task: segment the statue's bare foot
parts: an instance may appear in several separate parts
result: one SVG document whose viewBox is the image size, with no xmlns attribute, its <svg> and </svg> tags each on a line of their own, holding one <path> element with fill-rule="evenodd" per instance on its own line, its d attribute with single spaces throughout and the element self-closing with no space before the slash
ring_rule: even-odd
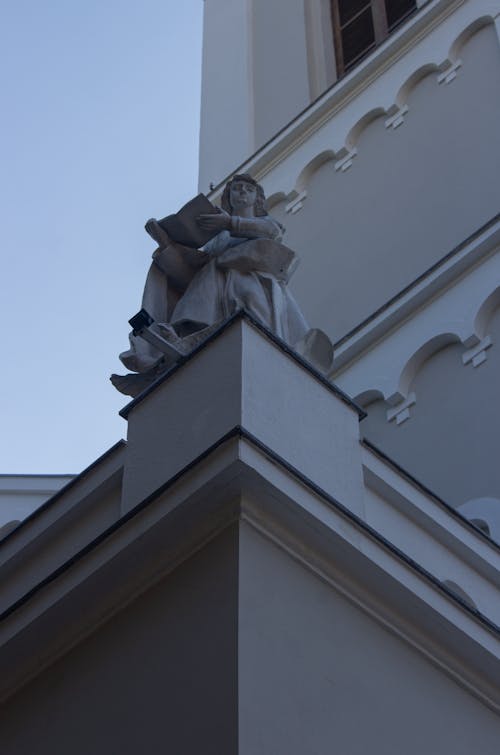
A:
<svg viewBox="0 0 500 755">
<path fill-rule="evenodd" d="M 151 369 L 138 373 L 133 372 L 125 375 L 111 374 L 110 381 L 117 390 L 124 394 L 134 398 L 152 385 L 171 365 L 166 364 L 162 358 Z"/>
<path fill-rule="evenodd" d="M 150 368 L 143 372 L 134 372 L 124 375 L 112 374 L 110 379 L 115 388 L 123 394 L 135 397 L 151 386 L 157 379 L 175 364 L 175 360 L 170 359 L 165 355 Z M 173 326 L 166 324 L 156 324 L 157 333 L 180 353 L 181 357 L 190 354 L 195 348 L 201 344 L 219 327 L 220 322 L 199 330 L 182 338 L 178 336 Z"/>
</svg>

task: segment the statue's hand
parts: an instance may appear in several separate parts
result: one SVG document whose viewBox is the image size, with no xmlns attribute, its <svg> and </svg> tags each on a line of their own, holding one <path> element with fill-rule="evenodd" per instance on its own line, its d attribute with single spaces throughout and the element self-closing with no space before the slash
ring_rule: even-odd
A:
<svg viewBox="0 0 500 755">
<path fill-rule="evenodd" d="M 170 238 L 166 231 L 160 226 L 156 219 L 152 218 L 147 221 L 145 225 L 145 229 L 150 236 L 157 242 L 160 247 L 168 246 L 171 242 Z"/>
<path fill-rule="evenodd" d="M 197 222 L 201 229 L 211 231 L 219 232 L 223 230 L 230 230 L 231 226 L 231 217 L 225 210 L 219 210 L 218 214 L 202 214 L 197 218 Z"/>
</svg>

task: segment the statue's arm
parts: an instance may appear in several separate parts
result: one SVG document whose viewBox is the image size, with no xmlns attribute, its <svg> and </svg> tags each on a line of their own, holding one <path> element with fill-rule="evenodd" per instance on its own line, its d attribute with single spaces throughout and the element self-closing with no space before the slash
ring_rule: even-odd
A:
<svg viewBox="0 0 500 755">
<path fill-rule="evenodd" d="M 252 239 L 265 238 L 277 241 L 281 241 L 285 229 L 275 220 L 269 216 L 245 218 L 229 214 L 221 209 L 220 214 L 200 215 L 197 221 L 201 228 L 220 232 L 229 231 L 230 235 L 234 237 Z"/>
<path fill-rule="evenodd" d="M 252 239 L 265 238 L 277 241 L 281 241 L 284 231 L 283 227 L 275 220 L 269 216 L 247 218 L 236 216 L 231 216 L 231 227 L 230 232 L 232 236 Z"/>
</svg>

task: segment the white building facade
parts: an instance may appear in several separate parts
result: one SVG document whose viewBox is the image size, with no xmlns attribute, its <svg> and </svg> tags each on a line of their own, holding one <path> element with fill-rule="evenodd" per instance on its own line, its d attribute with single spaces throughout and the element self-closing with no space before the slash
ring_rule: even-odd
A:
<svg viewBox="0 0 500 755">
<path fill-rule="evenodd" d="M 128 436 L 5 536 L 0 545 L 0 744 L 2 753 L 174 753 L 178 755 L 302 755 L 497 754 L 500 731 L 500 483 L 496 461 L 499 294 L 500 174 L 498 160 L 500 54 L 498 2 L 433 0 L 427 3 L 300 0 L 205 0 L 205 20 L 200 185 L 216 201 L 228 176 L 248 171 L 264 185 L 272 214 L 287 227 L 286 243 L 303 258 L 291 286 L 311 325 L 322 328 L 336 344 L 333 372 L 324 377 L 253 319 L 241 313 L 225 323 L 201 347 L 123 409 Z"/>
<path fill-rule="evenodd" d="M 200 190 L 224 183 L 226 166 L 249 172 L 264 184 L 272 212 L 287 228 L 286 241 L 303 259 L 291 285 L 312 326 L 322 327 L 335 343 L 334 382 L 369 411 L 362 428 L 364 435 L 453 505 L 481 511 L 491 519 L 489 526 L 498 531 L 495 508 L 500 506 L 497 429 L 500 419 L 496 390 L 500 317 L 499 219 L 500 195 L 498 135 L 500 128 L 500 4 L 483 0 L 413 3 L 389 3 L 386 8 L 399 7 L 403 19 L 377 47 L 370 48 L 336 81 L 333 13 L 337 7 L 367 12 L 368 3 L 325 1 L 272 2 L 211 0 L 206 5 L 200 176 Z M 221 42 L 227 31 L 228 5 L 242 14 L 226 45 Z M 226 106 L 217 98 L 228 97 L 223 75 L 233 76 Z M 225 55 L 239 65 L 224 66 Z M 252 132 L 246 135 L 241 118 Z"/>
</svg>

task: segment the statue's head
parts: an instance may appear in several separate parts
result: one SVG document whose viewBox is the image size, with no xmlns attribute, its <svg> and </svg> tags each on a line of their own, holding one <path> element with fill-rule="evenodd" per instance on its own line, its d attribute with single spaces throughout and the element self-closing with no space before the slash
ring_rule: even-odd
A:
<svg viewBox="0 0 500 755">
<path fill-rule="evenodd" d="M 221 205 L 224 210 L 231 214 L 238 213 L 238 206 L 244 206 L 250 202 L 253 204 L 253 212 L 255 217 L 265 216 L 268 214 L 265 206 L 265 197 L 263 189 L 249 174 L 237 174 L 230 179 L 224 189 L 221 199 Z"/>
</svg>

